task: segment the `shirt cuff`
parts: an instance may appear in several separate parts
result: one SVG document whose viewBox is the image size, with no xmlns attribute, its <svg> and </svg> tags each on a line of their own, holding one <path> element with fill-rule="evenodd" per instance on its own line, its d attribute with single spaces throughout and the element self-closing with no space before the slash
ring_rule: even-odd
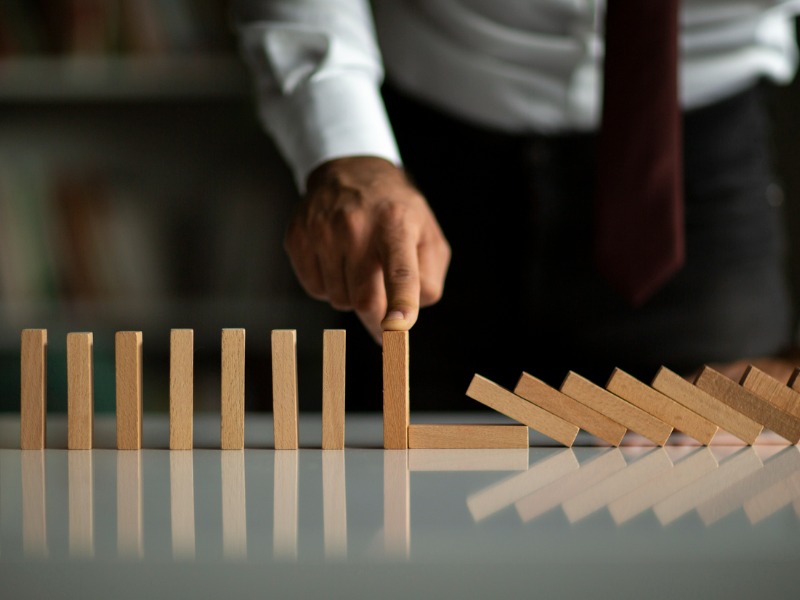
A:
<svg viewBox="0 0 800 600">
<path fill-rule="evenodd" d="M 353 156 L 371 156 L 383 158 L 397 165 L 402 163 L 390 123 L 378 88 L 373 79 L 364 73 L 340 73 L 333 75 L 311 79 L 287 96 L 274 96 L 262 99 L 260 114 L 266 128 L 270 131 L 291 167 L 299 190 L 304 194 L 307 177 L 317 166 L 332 159 Z"/>
</svg>

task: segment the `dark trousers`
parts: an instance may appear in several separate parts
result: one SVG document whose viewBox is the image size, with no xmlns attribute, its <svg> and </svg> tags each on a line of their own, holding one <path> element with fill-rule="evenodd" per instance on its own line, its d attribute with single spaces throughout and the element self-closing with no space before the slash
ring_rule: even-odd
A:
<svg viewBox="0 0 800 600">
<path fill-rule="evenodd" d="M 423 311 L 411 335 L 412 409 L 453 409 L 475 404 L 463 396 L 473 373 L 478 372 L 512 388 L 523 369 L 557 386 L 569 369 L 602 384 L 616 365 L 648 381 L 661 364 L 685 373 L 706 363 L 781 352 L 790 344 L 791 314 L 784 270 L 783 227 L 768 158 L 767 124 L 758 87 L 684 116 L 684 162 L 687 247 L 687 265 L 645 306 L 634 310 L 618 297 L 594 269 L 592 255 L 592 200 L 595 175 L 595 135 L 573 135 L 553 137 L 510 135 L 485 130 L 452 118 L 388 88 L 385 99 L 408 172 L 429 201 L 454 251 L 442 302 Z M 367 394 L 367 406 L 380 406 L 373 400 L 379 393 L 379 379 L 367 377 L 347 383 L 357 395 Z M 370 343 L 357 335 L 355 345 Z"/>
</svg>

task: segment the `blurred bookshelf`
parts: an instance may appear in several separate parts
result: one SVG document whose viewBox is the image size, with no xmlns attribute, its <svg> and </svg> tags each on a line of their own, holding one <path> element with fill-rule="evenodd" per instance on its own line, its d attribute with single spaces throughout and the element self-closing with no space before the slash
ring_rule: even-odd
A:
<svg viewBox="0 0 800 600">
<path fill-rule="evenodd" d="M 299 361 L 317 365 L 322 327 L 337 326 L 336 314 L 305 298 L 298 288 L 282 249 L 282 235 L 296 197 L 291 178 L 257 120 L 248 75 L 239 58 L 225 0 L 4 0 L 0 5 L 0 362 L 0 410 L 18 409 L 20 330 L 29 326 L 49 329 L 50 409 L 65 407 L 65 338 L 67 331 L 94 331 L 98 409 L 113 407 L 113 332 L 124 328 L 144 331 L 145 387 L 151 378 L 149 409 L 166 409 L 169 328 L 195 328 L 198 369 L 207 363 L 209 373 L 218 371 L 220 327 L 247 327 L 248 361 L 268 357 L 270 328 L 302 328 Z M 270 371 L 250 368 L 254 380 L 247 401 L 264 406 Z M 214 405 L 215 376 L 198 374 L 198 407 Z"/>
</svg>

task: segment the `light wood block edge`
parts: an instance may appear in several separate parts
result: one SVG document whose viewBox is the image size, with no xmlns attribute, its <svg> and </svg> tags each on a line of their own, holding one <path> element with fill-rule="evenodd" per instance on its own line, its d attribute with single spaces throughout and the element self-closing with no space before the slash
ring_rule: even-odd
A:
<svg viewBox="0 0 800 600">
<path fill-rule="evenodd" d="M 528 427 L 523 425 L 492 425 L 470 424 L 410 424 L 408 430 L 408 449 L 505 449 L 528 448 Z"/>
</svg>

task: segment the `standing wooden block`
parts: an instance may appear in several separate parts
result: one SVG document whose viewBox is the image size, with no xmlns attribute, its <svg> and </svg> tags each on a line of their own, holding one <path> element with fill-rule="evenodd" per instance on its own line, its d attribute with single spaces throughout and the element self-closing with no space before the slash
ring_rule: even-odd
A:
<svg viewBox="0 0 800 600">
<path fill-rule="evenodd" d="M 273 409 L 274 437 L 274 446 L 276 450 L 295 450 L 299 448 L 298 417 L 298 395 L 296 353 L 296 330 L 273 330 L 272 335 Z"/>
<path fill-rule="evenodd" d="M 323 336 L 323 370 L 322 393 L 322 449 L 343 449 L 345 437 L 345 380 L 346 358 L 346 330 L 325 330 Z"/>
<path fill-rule="evenodd" d="M 93 333 L 68 333 L 67 338 L 68 403 L 68 449 L 91 449 L 93 445 L 93 412 L 94 408 L 93 393 Z"/>
<path fill-rule="evenodd" d="M 33 449 L 41 449 L 45 448 L 46 428 L 46 377 L 47 331 L 43 329 L 24 329 L 21 334 L 21 381 L 20 446 L 22 450 Z"/>
<path fill-rule="evenodd" d="M 664 445 L 672 432 L 672 427 L 648 413 L 573 372 L 569 372 L 561 387 L 562 393 L 603 414 L 634 432 L 643 436 L 657 445 Z"/>
<path fill-rule="evenodd" d="M 662 421 L 687 434 L 703 444 L 708 446 L 719 428 L 711 422 L 664 395 L 641 382 L 619 369 L 615 369 L 606 387 L 612 392 L 656 417 Z"/>
<path fill-rule="evenodd" d="M 800 440 L 800 427 L 795 420 L 787 413 L 774 406 L 713 369 L 707 366 L 700 372 L 694 384 L 726 404 L 736 411 L 740 412 L 754 421 L 775 432 L 795 444 Z"/>
<path fill-rule="evenodd" d="M 194 338 L 192 329 L 172 329 L 170 335 L 170 419 L 169 423 L 170 439 L 169 446 L 171 450 L 191 450 L 193 446 L 193 344 Z"/>
<path fill-rule="evenodd" d="M 800 394 L 764 372 L 751 365 L 747 367 L 741 379 L 742 386 L 781 410 L 787 413 L 796 420 L 800 420 Z"/>
<path fill-rule="evenodd" d="M 568 447 L 572 446 L 579 430 L 576 426 L 535 405 L 477 374 L 473 378 L 467 392 L 467 396 L 521 423 L 530 427 Z"/>
<path fill-rule="evenodd" d="M 528 428 L 523 425 L 477 425 L 473 424 L 457 425 L 421 424 L 408 426 L 408 448 L 413 449 L 492 449 L 515 448 L 529 448 Z"/>
<path fill-rule="evenodd" d="M 221 450 L 240 450 L 244 448 L 244 413 L 245 385 L 245 329 L 223 329 L 221 339 Z"/>
<path fill-rule="evenodd" d="M 695 386 L 667 368 L 662 367 L 657 374 L 652 383 L 652 387 L 689 409 L 704 417 L 748 444 L 752 445 L 764 427 L 739 412 L 732 409 L 728 405 Z"/>
<path fill-rule="evenodd" d="M 409 424 L 410 398 L 409 373 L 409 331 L 383 331 L 383 406 L 384 430 L 384 449 L 408 449 L 408 439 L 407 432 Z"/>
<path fill-rule="evenodd" d="M 116 332 L 115 341 L 116 379 L 116 404 L 117 450 L 141 450 L 142 430 L 142 332 L 138 331 Z"/>
<path fill-rule="evenodd" d="M 626 432 L 626 428 L 608 417 L 562 393 L 554 389 L 538 379 L 526 373 L 523 373 L 514 391 L 517 395 L 579 427 L 585 430 L 613 446 L 618 446 Z"/>
</svg>

